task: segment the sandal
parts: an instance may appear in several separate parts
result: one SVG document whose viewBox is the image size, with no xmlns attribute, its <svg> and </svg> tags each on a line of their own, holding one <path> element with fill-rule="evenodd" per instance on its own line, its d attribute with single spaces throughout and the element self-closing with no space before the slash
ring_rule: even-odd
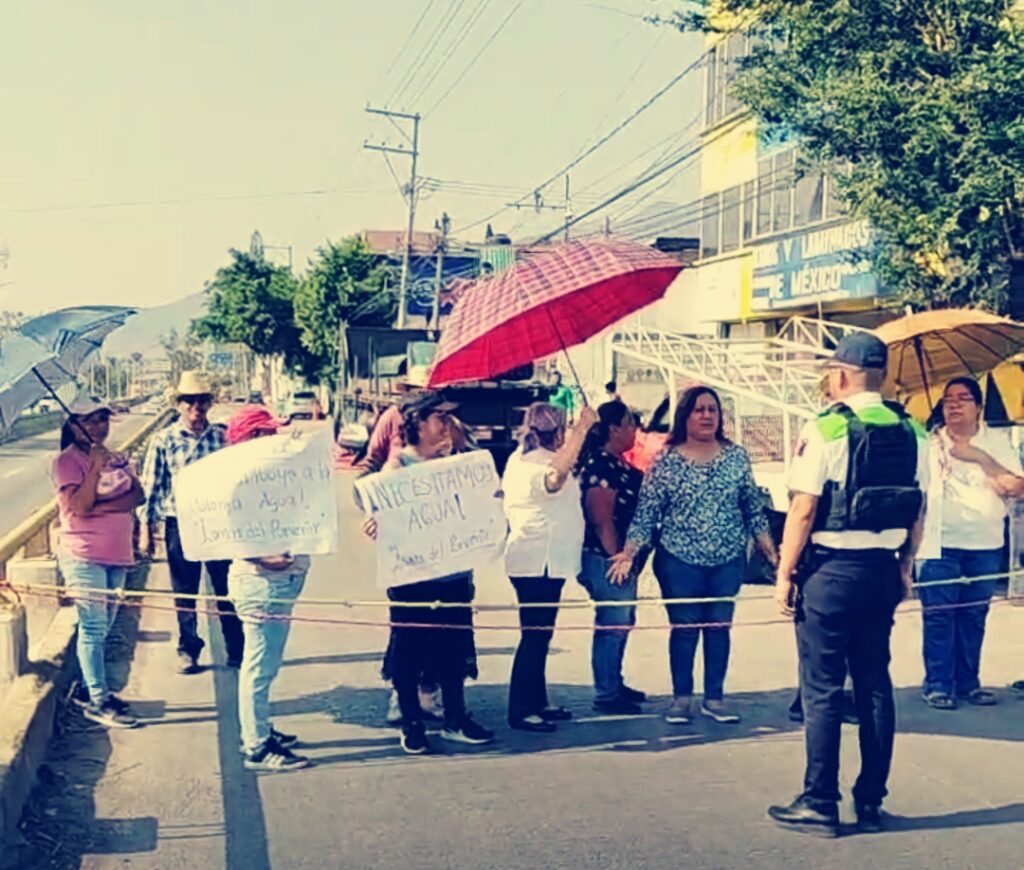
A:
<svg viewBox="0 0 1024 870">
<path fill-rule="evenodd" d="M 957 709 L 957 701 L 951 696 L 943 692 L 932 692 L 924 694 L 923 699 L 926 704 L 936 710 L 953 710 Z"/>
<path fill-rule="evenodd" d="M 993 706 L 999 702 L 992 691 L 979 688 L 958 697 L 960 697 L 971 704 L 977 706 Z"/>
</svg>

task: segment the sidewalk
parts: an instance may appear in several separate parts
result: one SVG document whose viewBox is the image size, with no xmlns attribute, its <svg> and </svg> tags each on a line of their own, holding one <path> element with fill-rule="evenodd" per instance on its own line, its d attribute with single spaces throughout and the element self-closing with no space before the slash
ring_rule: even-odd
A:
<svg viewBox="0 0 1024 870">
<path fill-rule="evenodd" d="M 802 773 L 802 731 L 785 718 L 796 669 L 791 626 L 737 627 L 727 690 L 745 719 L 741 726 L 668 726 L 657 715 L 664 701 L 650 704 L 651 715 L 625 720 L 590 712 L 589 631 L 556 634 L 549 669 L 553 699 L 572 708 L 578 717 L 554 735 L 527 735 L 504 728 L 506 686 L 516 634 L 478 630 L 481 678 L 466 694 L 477 719 L 499 731 L 494 747 L 455 748 L 435 740 L 439 755 L 412 759 L 399 752 L 396 731 L 382 726 L 387 694 L 378 676 L 386 636 L 382 629 L 296 622 L 273 702 L 279 728 L 298 733 L 317 766 L 296 773 L 258 776 L 241 767 L 235 716 L 235 673 L 226 669 L 218 630 L 204 629 L 216 666 L 192 678 L 176 675 L 174 614 L 161 610 L 123 611 L 117 649 L 124 692 L 147 723 L 136 731 L 106 733 L 69 712 L 27 816 L 31 850 L 21 854 L 22 866 L 177 868 L 403 867 L 635 867 L 876 868 L 1019 868 L 1024 837 L 1024 703 L 1001 690 L 999 707 L 938 713 L 920 702 L 920 624 L 916 615 L 899 616 L 893 645 L 900 720 L 886 834 L 824 842 L 778 831 L 765 818 L 765 808 L 798 792 Z M 372 583 L 372 550 L 356 536 L 354 516 L 347 515 L 343 540 L 345 558 L 316 561 L 304 597 L 382 598 Z M 991 610 L 983 671 L 986 684 L 999 687 L 1024 676 L 1024 610 L 1003 605 Z M 637 631 L 627 653 L 629 681 L 662 697 L 668 693 L 667 638 L 662 631 Z M 737 620 L 769 619 L 775 614 L 764 587 L 747 587 Z M 479 601 L 511 601 L 508 583 L 492 570 L 477 578 Z M 844 727 L 843 788 L 847 794 L 857 769 L 855 728 Z M 297 615 L 384 620 L 386 610 L 304 609 Z M 165 565 L 157 564 L 143 581 L 151 588 L 169 588 Z M 589 610 L 562 612 L 560 626 L 586 625 Z M 477 624 L 510 624 L 513 615 L 484 612 Z M 643 608 L 641 625 L 664 623 L 660 608 Z"/>
</svg>

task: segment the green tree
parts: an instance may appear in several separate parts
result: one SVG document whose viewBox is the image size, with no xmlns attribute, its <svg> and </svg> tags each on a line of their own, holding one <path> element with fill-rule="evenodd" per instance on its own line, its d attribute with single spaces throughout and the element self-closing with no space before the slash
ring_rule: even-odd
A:
<svg viewBox="0 0 1024 870">
<path fill-rule="evenodd" d="M 304 353 L 294 315 L 294 306 L 298 283 L 289 269 L 275 265 L 252 253 L 231 249 L 231 263 L 218 270 L 213 280 L 207 284 L 206 291 L 209 297 L 207 314 L 192 323 L 192 332 L 199 338 L 221 343 L 242 343 L 258 355 L 270 357 L 283 356 L 287 367 L 293 371 L 305 372 L 310 362 Z"/>
<path fill-rule="evenodd" d="M 317 378 L 322 382 L 333 382 L 338 373 L 339 328 L 343 321 L 348 325 L 372 325 L 389 326 L 393 323 L 397 308 L 397 298 L 392 289 L 397 283 L 396 269 L 370 251 L 359 237 L 350 237 L 337 242 L 328 242 L 319 248 L 295 297 L 295 321 L 301 332 L 301 340 L 307 354 L 314 360 Z"/>
<path fill-rule="evenodd" d="M 203 357 L 197 336 L 191 333 L 181 335 L 176 328 L 172 327 L 167 334 L 160 336 L 159 341 L 171 366 L 171 379 L 175 384 L 183 371 L 202 368 L 203 362 Z"/>
<path fill-rule="evenodd" d="M 670 23 L 681 28 L 728 29 L 734 21 L 751 22 L 763 37 L 737 74 L 736 95 L 754 111 L 768 133 L 796 135 L 806 159 L 832 172 L 852 217 L 868 217 L 877 234 L 872 263 L 882 282 L 916 306 L 975 305 L 1005 311 L 1007 283 L 1012 270 L 1023 271 L 1024 135 L 1024 29 L 1011 0 L 718 0 L 677 12 Z"/>
</svg>

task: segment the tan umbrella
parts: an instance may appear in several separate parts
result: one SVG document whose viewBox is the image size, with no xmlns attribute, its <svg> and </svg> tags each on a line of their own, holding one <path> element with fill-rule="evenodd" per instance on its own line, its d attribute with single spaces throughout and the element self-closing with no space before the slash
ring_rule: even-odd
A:
<svg viewBox="0 0 1024 870">
<path fill-rule="evenodd" d="M 889 351 L 888 373 L 884 393 L 902 399 L 923 393 L 930 407 L 935 403 L 946 382 L 955 377 L 966 375 L 979 378 L 1024 349 L 1024 324 L 978 310 L 962 309 L 942 309 L 911 314 L 881 325 L 874 333 L 887 344 Z"/>
</svg>

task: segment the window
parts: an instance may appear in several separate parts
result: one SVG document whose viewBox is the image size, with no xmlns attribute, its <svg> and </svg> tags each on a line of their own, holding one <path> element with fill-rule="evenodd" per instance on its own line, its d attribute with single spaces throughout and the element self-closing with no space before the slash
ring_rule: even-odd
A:
<svg viewBox="0 0 1024 870">
<path fill-rule="evenodd" d="M 716 104 L 718 83 L 718 49 L 714 47 L 708 51 L 706 58 L 706 79 L 705 126 L 711 127 L 717 120 Z"/>
<path fill-rule="evenodd" d="M 768 157 L 759 161 L 758 170 L 758 196 L 756 206 L 756 215 L 755 234 L 759 236 L 767 235 L 772 232 L 772 209 L 774 188 L 773 177 L 773 158 Z"/>
<path fill-rule="evenodd" d="M 743 184 L 742 207 L 742 242 L 746 243 L 750 241 L 754 233 L 754 218 L 756 207 L 756 181 L 750 181 Z"/>
<path fill-rule="evenodd" d="M 830 176 L 826 181 L 825 213 L 828 218 L 838 217 L 846 213 L 845 205 L 840 197 L 835 180 Z"/>
<path fill-rule="evenodd" d="M 701 238 L 702 242 L 701 253 L 702 258 L 707 258 L 715 256 L 719 253 L 719 196 L 715 194 L 704 198 L 702 213 L 702 227 Z"/>
<path fill-rule="evenodd" d="M 725 191 L 722 195 L 722 202 L 721 213 L 722 217 L 721 232 L 721 249 L 723 253 L 738 249 L 740 245 L 740 187 L 736 186 Z"/>
<path fill-rule="evenodd" d="M 782 232 L 790 229 L 792 222 L 793 169 L 795 152 L 792 148 L 776 155 L 774 170 L 772 225 L 773 232 Z"/>
<path fill-rule="evenodd" d="M 742 105 L 732 92 L 732 86 L 743 59 L 749 53 L 749 38 L 745 33 L 733 32 L 722 42 L 708 50 L 705 59 L 706 70 L 705 81 L 705 127 L 712 127 L 727 117 L 742 109 Z"/>
<path fill-rule="evenodd" d="M 794 226 L 802 226 L 822 220 L 823 211 L 824 179 L 821 173 L 815 170 L 807 170 L 796 181 L 794 189 Z"/>
</svg>

